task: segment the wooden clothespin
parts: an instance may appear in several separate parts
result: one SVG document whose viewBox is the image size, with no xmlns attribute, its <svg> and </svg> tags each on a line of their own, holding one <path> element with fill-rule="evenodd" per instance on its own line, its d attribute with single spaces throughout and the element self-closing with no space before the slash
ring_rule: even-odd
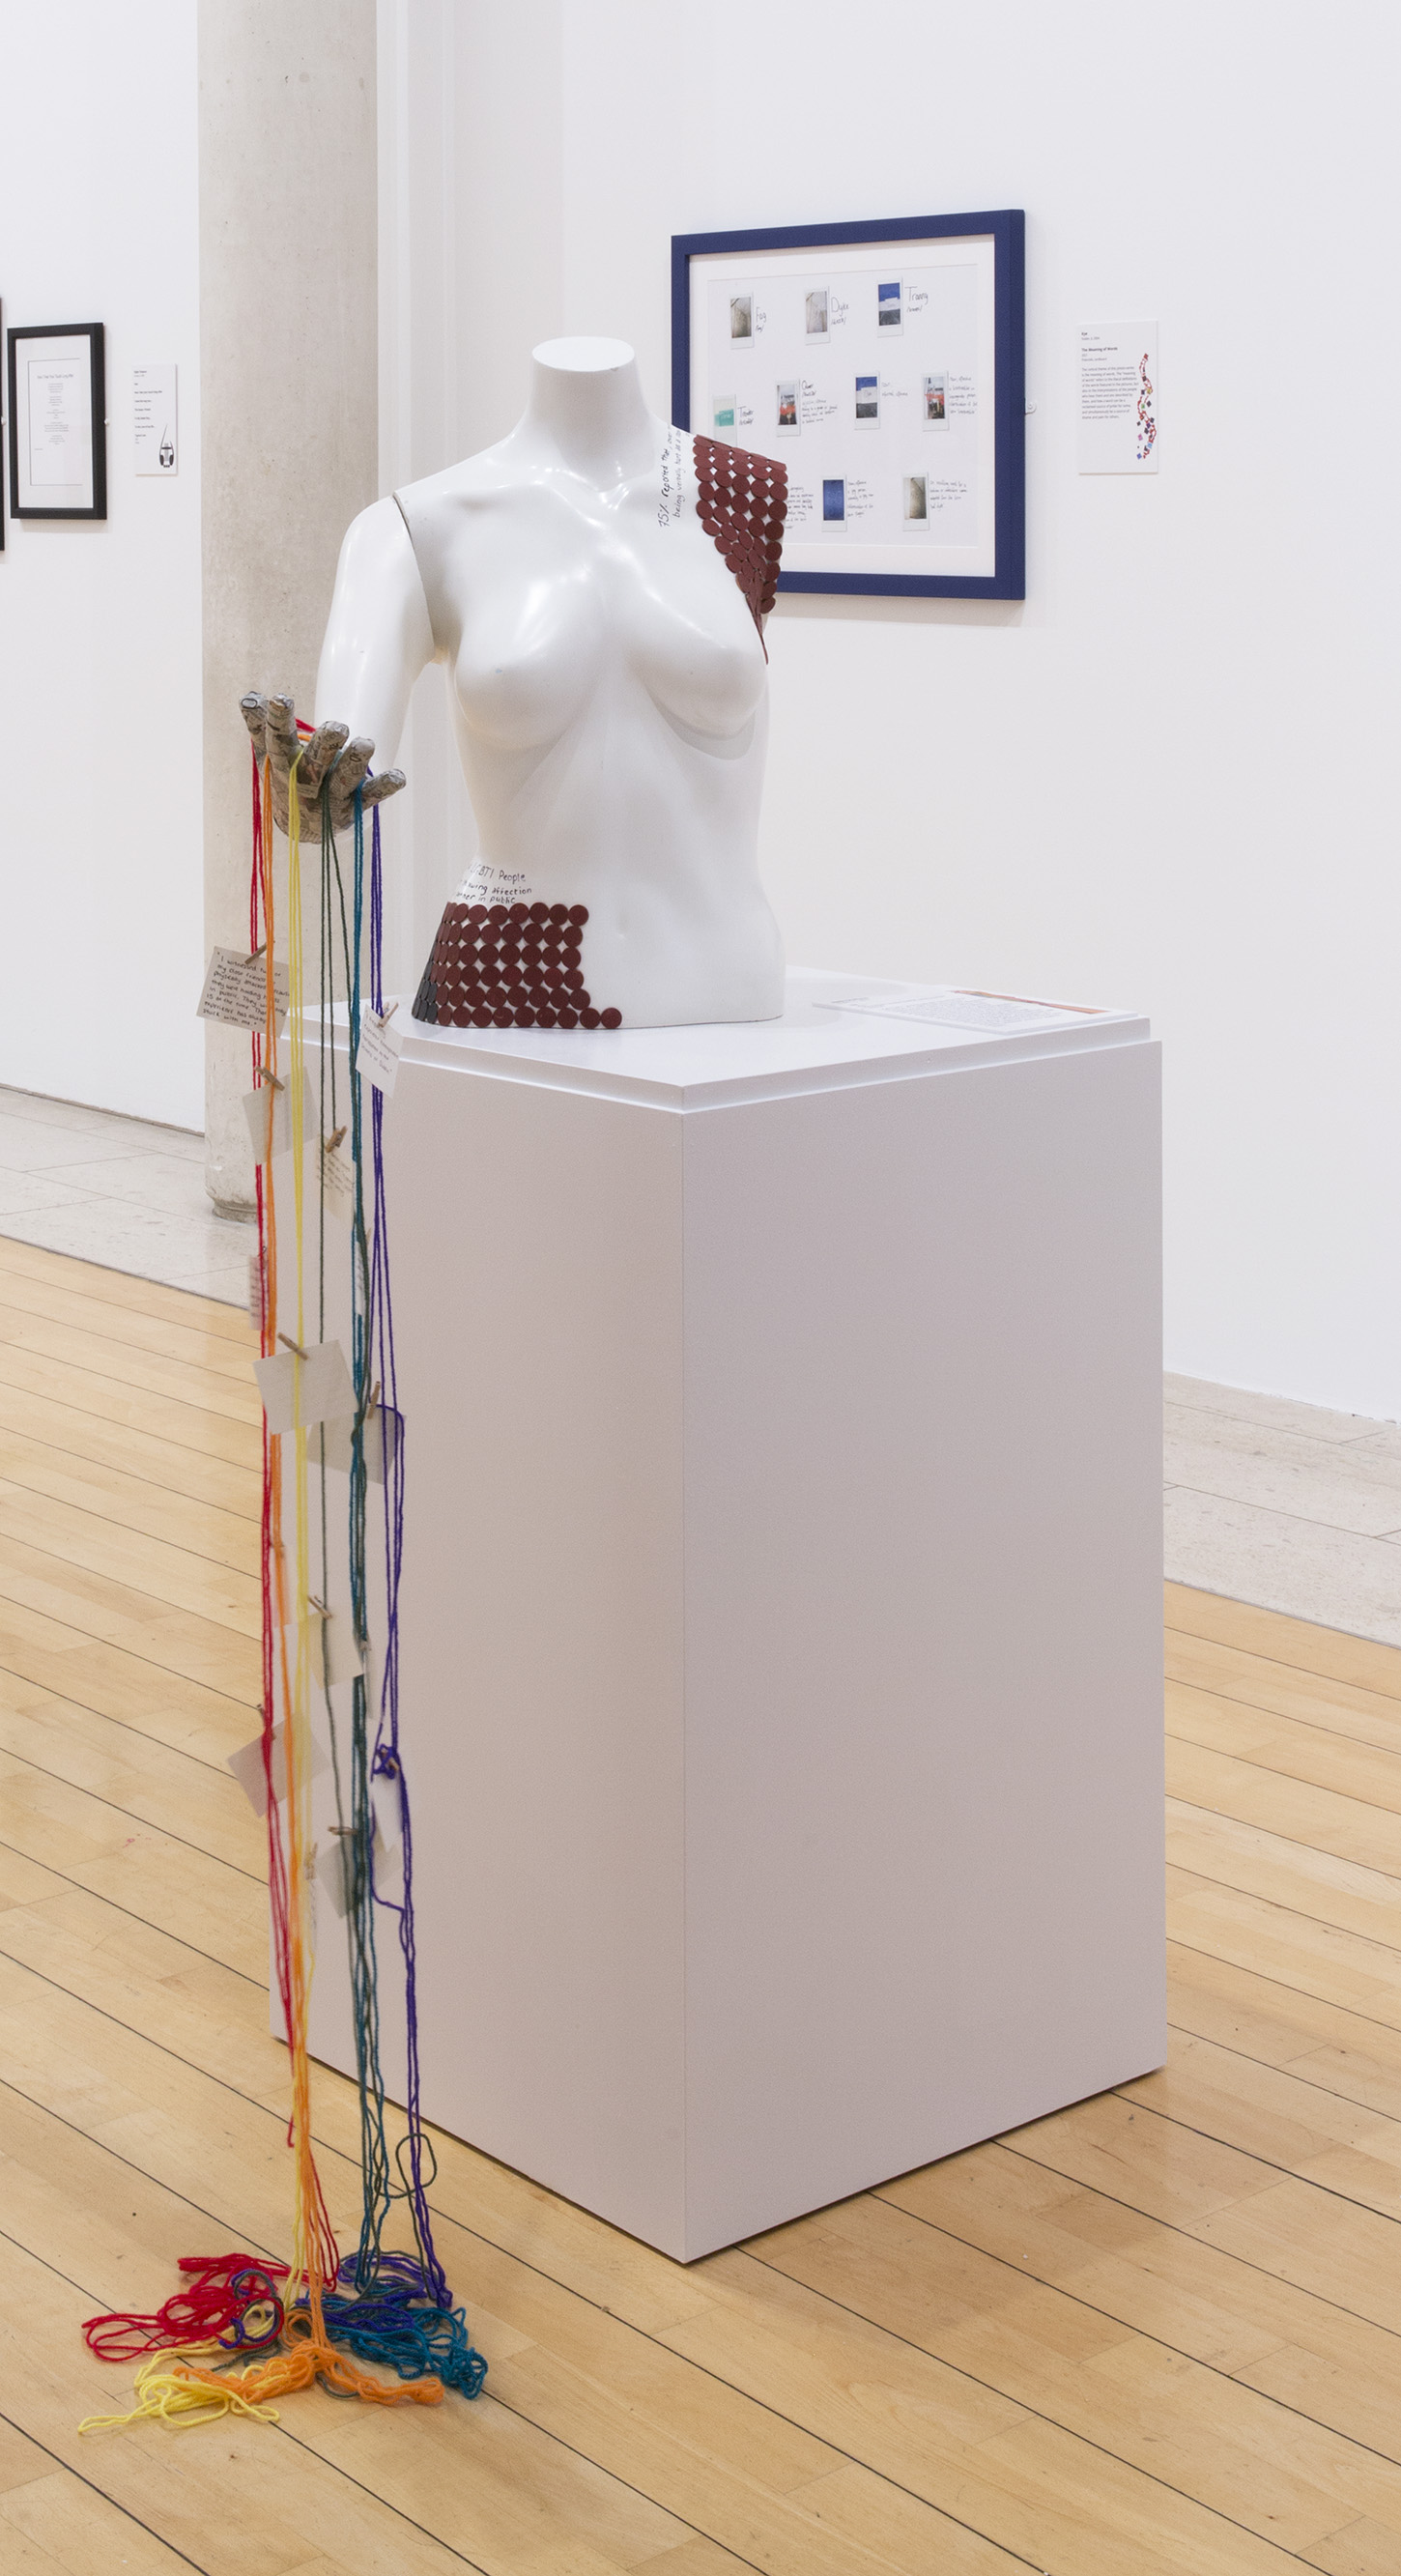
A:
<svg viewBox="0 0 1401 2576">
<path fill-rule="evenodd" d="M 309 1357 L 308 1352 L 285 1333 L 279 1333 L 279 1340 L 298 1357 L 305 1362 Z"/>
</svg>

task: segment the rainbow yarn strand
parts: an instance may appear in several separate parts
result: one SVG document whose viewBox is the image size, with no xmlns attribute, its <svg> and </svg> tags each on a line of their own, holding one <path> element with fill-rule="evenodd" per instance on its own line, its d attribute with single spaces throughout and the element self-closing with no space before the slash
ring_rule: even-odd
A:
<svg viewBox="0 0 1401 2576">
<path fill-rule="evenodd" d="M 334 968 L 339 950 L 349 1021 L 347 1120 L 355 1187 L 351 1243 L 351 1371 L 354 1399 L 346 1537 L 353 1627 L 362 1649 L 371 1641 L 371 1439 L 381 1468 L 384 1629 L 375 1694 L 363 1669 L 352 1679 L 348 1726 L 339 1726 L 324 1671 L 320 1691 L 330 1739 L 345 1892 L 359 2098 L 362 2213 L 356 2251 L 342 2260 L 317 2171 L 311 2128 L 308 2011 L 314 1954 L 307 1890 L 311 1869 L 311 1619 L 329 1595 L 330 1523 L 324 1443 L 318 1442 L 314 1498 L 307 1429 L 264 1434 L 262 1506 L 262 1729 L 273 1969 L 289 2051 L 293 2196 L 290 2262 L 244 2253 L 181 2259 L 186 2286 L 150 2315 L 119 2313 L 89 2319 L 83 2334 L 102 2360 L 140 2360 L 132 2409 L 85 2419 L 83 2432 L 154 2418 L 178 2427 L 238 2414 L 275 2424 L 277 2400 L 314 2383 L 374 2405 L 440 2404 L 446 2387 L 475 2397 L 487 2373 L 434 2250 L 428 2194 L 435 2167 L 421 2118 L 410 1801 L 399 1727 L 399 1626 L 407 1442 L 396 1371 L 381 1092 L 361 1078 L 362 979 L 382 1013 L 383 880 L 378 809 L 373 810 L 368 869 L 362 793 L 356 792 L 349 906 L 326 786 L 322 784 L 319 953 L 320 1137 L 339 1127 L 333 1026 Z M 290 1347 L 299 1383 L 313 1283 L 318 1340 L 326 1339 L 326 1178 L 318 1149 L 314 1284 L 308 1259 L 305 1152 L 307 994 L 297 753 L 289 779 L 287 1090 L 292 1168 L 290 1334 L 280 1301 L 279 1210 L 271 1157 L 258 1165 L 260 1351 L 265 1360 Z M 250 953 L 265 960 L 265 1017 L 252 1042 L 253 1082 L 280 1081 L 270 768 L 253 757 Z M 393 2147 L 380 2047 L 377 1924 L 383 1914 L 394 1918 L 406 1993 L 407 2071 L 404 2130 Z M 403 1870 L 396 1898 L 376 1885 L 376 1793 L 394 1813 Z M 413 2252 L 385 2248 L 384 2234 L 398 2207 L 413 2239 Z M 313 1598 L 310 1559 L 319 1534 L 321 1594 Z"/>
</svg>

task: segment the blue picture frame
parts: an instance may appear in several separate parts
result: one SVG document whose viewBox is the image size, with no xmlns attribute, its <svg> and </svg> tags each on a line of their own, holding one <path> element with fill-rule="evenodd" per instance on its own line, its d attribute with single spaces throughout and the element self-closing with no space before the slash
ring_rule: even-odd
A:
<svg viewBox="0 0 1401 2576">
<path fill-rule="evenodd" d="M 994 572 L 985 577 L 915 573 L 779 572 L 779 592 L 1021 601 L 1025 598 L 1025 216 L 1022 209 L 991 212 L 685 234 L 672 237 L 672 420 L 681 429 L 691 428 L 691 261 L 698 256 L 724 256 L 755 251 L 821 249 L 990 235 L 994 244 L 995 465 Z"/>
</svg>

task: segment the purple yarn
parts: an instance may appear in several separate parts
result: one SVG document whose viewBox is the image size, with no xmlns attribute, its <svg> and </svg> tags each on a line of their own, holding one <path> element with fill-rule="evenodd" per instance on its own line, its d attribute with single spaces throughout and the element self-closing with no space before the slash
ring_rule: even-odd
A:
<svg viewBox="0 0 1401 2576">
<path fill-rule="evenodd" d="M 371 1776 L 394 1784 L 398 1801 L 402 1862 L 402 1896 L 398 1904 L 374 1890 L 376 1903 L 397 1916 L 405 1979 L 407 2136 L 398 2152 L 402 2174 L 405 2148 L 409 2165 L 405 2180 L 422 2257 L 427 2293 L 438 2307 L 451 2308 L 451 2293 L 432 2243 L 422 2128 L 410 1798 L 399 1748 L 399 1601 L 403 1554 L 405 1427 L 398 1399 L 383 1141 L 383 1093 L 371 1088 L 372 1206 L 370 1249 L 369 1338 L 384 1409 L 397 1417 L 397 1437 L 386 1446 L 383 1492 L 387 1626 L 379 1711 L 371 1767 Z M 383 883 L 379 810 L 372 809 L 369 899 L 369 970 L 373 1009 L 382 1014 Z M 381 2267 L 394 2258 L 381 2256 Z"/>
</svg>

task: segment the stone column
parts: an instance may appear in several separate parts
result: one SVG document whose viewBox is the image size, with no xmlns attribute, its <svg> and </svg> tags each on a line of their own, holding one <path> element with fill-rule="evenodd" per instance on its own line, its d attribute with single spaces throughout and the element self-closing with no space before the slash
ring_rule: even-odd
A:
<svg viewBox="0 0 1401 2576">
<path fill-rule="evenodd" d="M 199 0 L 199 79 L 205 942 L 238 946 L 248 927 L 250 762 L 238 700 L 247 687 L 290 691 L 308 714 L 339 547 L 349 520 L 377 496 L 376 0 Z M 207 1187 L 218 1208 L 242 1214 L 253 1204 L 253 1173 L 240 1098 L 248 1086 L 248 1048 L 242 1033 L 211 1026 L 206 1033 Z"/>
</svg>

